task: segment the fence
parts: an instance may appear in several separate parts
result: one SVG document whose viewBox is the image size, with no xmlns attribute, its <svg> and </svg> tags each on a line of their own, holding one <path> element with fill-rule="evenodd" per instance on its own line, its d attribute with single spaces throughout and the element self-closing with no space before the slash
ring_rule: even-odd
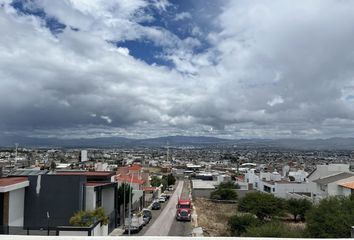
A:
<svg viewBox="0 0 354 240">
<path fill-rule="evenodd" d="M 44 229 L 33 229 L 22 227 L 6 226 L 2 225 L 4 226 L 0 226 L 0 234 L 13 235 L 43 235 L 41 236 L 52 235 L 52 236 L 56 235 L 56 230 L 52 229 Z"/>
</svg>

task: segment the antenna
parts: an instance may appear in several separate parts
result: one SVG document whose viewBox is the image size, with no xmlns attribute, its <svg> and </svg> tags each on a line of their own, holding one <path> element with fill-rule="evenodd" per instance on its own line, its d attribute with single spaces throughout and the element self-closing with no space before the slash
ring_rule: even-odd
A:
<svg viewBox="0 0 354 240">
<path fill-rule="evenodd" d="M 18 148 L 19 144 L 17 143 L 15 143 L 15 162 L 14 160 L 15 164 L 17 163 L 18 155 Z"/>
<path fill-rule="evenodd" d="M 166 142 L 167 146 L 166 159 L 167 163 L 169 160 L 169 143 L 167 140 L 167 144 Z"/>
</svg>

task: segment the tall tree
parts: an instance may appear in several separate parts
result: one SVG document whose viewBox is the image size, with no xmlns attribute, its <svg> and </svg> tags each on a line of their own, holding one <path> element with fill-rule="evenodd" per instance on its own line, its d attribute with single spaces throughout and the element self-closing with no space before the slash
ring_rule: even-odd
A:
<svg viewBox="0 0 354 240">
<path fill-rule="evenodd" d="M 350 197 L 332 197 L 325 199 L 321 200 L 319 204 L 311 209 L 306 216 L 307 226 L 307 230 L 309 237 L 318 238 L 346 238 L 350 237 L 351 226 L 354 226 L 354 194 Z"/>
<path fill-rule="evenodd" d="M 286 201 L 286 207 L 288 212 L 293 215 L 294 222 L 295 220 L 296 222 L 298 215 L 303 221 L 307 211 L 308 211 L 312 208 L 312 204 L 309 200 L 303 199 L 299 199 L 291 198 Z"/>
<path fill-rule="evenodd" d="M 123 205 L 124 201 L 124 197 L 125 195 L 125 200 L 126 206 L 129 202 L 129 193 L 131 193 L 133 197 L 132 189 L 129 184 L 125 183 L 122 183 L 118 189 L 118 204 L 119 206 Z"/>
<path fill-rule="evenodd" d="M 248 193 L 245 197 L 240 200 L 238 207 L 239 211 L 244 212 L 248 212 L 254 214 L 259 218 L 257 219 L 263 220 L 266 218 L 272 218 L 272 217 L 281 215 L 283 212 L 285 207 L 282 199 L 276 197 L 271 194 L 262 193 L 258 192 L 253 192 L 255 193 Z"/>
</svg>

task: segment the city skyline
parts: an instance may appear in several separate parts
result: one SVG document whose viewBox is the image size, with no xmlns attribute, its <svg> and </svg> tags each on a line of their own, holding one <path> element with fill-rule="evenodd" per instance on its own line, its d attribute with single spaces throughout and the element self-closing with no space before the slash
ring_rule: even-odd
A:
<svg viewBox="0 0 354 240">
<path fill-rule="evenodd" d="M 0 0 L 0 25 L 3 35 L 0 39 L 0 132 L 3 138 L 12 136 L 74 138 L 115 137 L 144 138 L 177 135 L 192 136 L 211 136 L 229 139 L 256 138 L 302 138 L 307 139 L 341 137 L 353 137 L 349 129 L 354 128 L 354 88 L 353 71 L 354 58 L 353 3 L 348 1 L 321 0 L 309 1 L 222 1 L 162 0 L 96 1 Z"/>
</svg>

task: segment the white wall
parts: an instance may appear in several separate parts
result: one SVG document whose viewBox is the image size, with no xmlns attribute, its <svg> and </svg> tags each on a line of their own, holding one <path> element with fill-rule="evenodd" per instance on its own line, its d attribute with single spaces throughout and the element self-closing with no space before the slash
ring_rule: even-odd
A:
<svg viewBox="0 0 354 240">
<path fill-rule="evenodd" d="M 96 192 L 94 191 L 94 187 L 89 186 L 87 187 L 86 188 L 86 201 L 85 205 L 86 203 L 85 210 L 86 210 L 90 211 L 95 209 L 96 207 Z"/>
<path fill-rule="evenodd" d="M 107 214 L 110 214 L 113 210 L 114 212 L 114 188 L 109 188 L 105 189 L 102 189 L 102 206 Z"/>
<path fill-rule="evenodd" d="M 311 189 L 309 183 L 295 183 L 277 184 L 277 183 L 275 184 L 276 188 L 276 194 L 275 194 L 277 197 L 286 198 L 288 192 L 311 192 Z"/>
<path fill-rule="evenodd" d="M 25 188 L 22 188 L 9 192 L 9 226 L 18 226 L 22 227 L 23 226 L 24 216 L 24 202 Z"/>
<path fill-rule="evenodd" d="M 59 236 L 88 236 L 88 232 L 86 231 L 59 231 Z"/>
<path fill-rule="evenodd" d="M 274 184 L 269 183 L 262 181 L 260 181 L 259 184 L 259 191 L 265 192 L 264 190 L 264 186 L 267 186 L 271 188 L 271 189 L 270 193 L 277 197 L 286 198 L 287 198 L 287 193 L 296 192 L 311 192 L 311 188 L 309 183 L 290 183 L 292 182 L 286 183 L 280 183 L 274 182 Z M 274 192 L 273 190 L 274 188 Z"/>
<path fill-rule="evenodd" d="M 92 233 L 91 237 L 92 236 L 102 236 L 101 231 L 101 224 L 97 224 L 95 228 L 91 231 Z"/>
</svg>

